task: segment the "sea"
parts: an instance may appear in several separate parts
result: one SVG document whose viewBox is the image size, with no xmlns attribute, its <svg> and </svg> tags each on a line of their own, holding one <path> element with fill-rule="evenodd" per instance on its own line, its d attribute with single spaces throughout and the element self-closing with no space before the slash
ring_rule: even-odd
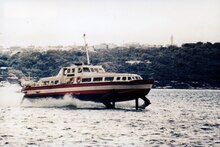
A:
<svg viewBox="0 0 220 147">
<path fill-rule="evenodd" d="M 53 147 L 92 146 L 124 146 L 128 147 L 165 146 L 220 146 L 220 90 L 163 89 L 152 89 L 147 97 L 152 102 L 145 110 L 135 110 L 135 101 L 116 103 L 116 109 L 107 109 L 101 104 L 97 103 L 80 101 L 68 95 L 61 99 L 49 99 L 30 101 L 26 100 L 20 105 L 22 98 L 21 87 L 17 85 L 7 85 L 4 87 L 0 87 L 0 146 L 13 147 L 21 147 L 25 146 L 32 147 L 40 146 Z M 138 103 L 143 103 L 140 99 Z"/>
</svg>

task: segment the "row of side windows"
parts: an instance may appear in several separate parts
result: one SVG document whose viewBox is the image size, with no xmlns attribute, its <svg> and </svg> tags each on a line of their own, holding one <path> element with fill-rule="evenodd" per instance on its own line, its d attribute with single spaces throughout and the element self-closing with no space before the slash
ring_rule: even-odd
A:
<svg viewBox="0 0 220 147">
<path fill-rule="evenodd" d="M 82 67 L 84 68 L 80 67 L 77 69 L 79 70 L 75 70 L 75 68 L 64 68 L 63 71 L 63 75 L 72 76 L 74 76 L 75 72 L 76 71 L 79 73 L 86 72 L 84 73 L 89 72 L 103 72 L 105 71 L 101 68 L 94 68 Z"/>
<path fill-rule="evenodd" d="M 137 76 L 135 77 L 116 77 L 115 81 L 124 81 L 129 80 L 127 81 L 134 80 L 141 80 L 141 78 Z M 93 82 L 98 82 L 103 81 L 104 78 L 104 81 L 113 81 L 114 79 L 114 77 L 94 77 L 93 80 Z M 82 78 L 82 83 L 87 82 L 92 82 L 92 78 Z"/>
<path fill-rule="evenodd" d="M 55 85 L 59 84 L 59 80 L 54 80 L 56 81 L 45 81 L 41 82 L 44 83 L 42 84 L 46 86 L 47 85 Z"/>
<path fill-rule="evenodd" d="M 64 75 L 73 74 L 75 73 L 75 69 L 74 68 L 70 69 L 72 68 L 65 68 L 63 71 L 63 73 Z"/>
</svg>

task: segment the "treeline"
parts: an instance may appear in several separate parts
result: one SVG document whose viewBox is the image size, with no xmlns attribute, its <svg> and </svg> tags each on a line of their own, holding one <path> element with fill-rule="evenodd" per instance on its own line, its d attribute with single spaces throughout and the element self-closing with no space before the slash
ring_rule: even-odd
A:
<svg viewBox="0 0 220 147">
<path fill-rule="evenodd" d="M 150 48 L 146 49 L 138 48 L 118 48 L 107 50 L 99 50 L 95 52 L 90 52 L 91 60 L 92 64 L 96 64 L 103 65 L 107 71 L 116 72 L 138 73 L 145 79 L 156 79 L 155 87 L 171 86 L 177 88 L 204 87 L 220 87 L 220 43 L 206 43 L 198 42 L 196 43 L 188 43 L 184 44 L 180 47 L 173 46 L 157 48 Z M 33 77 L 38 78 L 55 75 L 59 72 L 60 68 L 64 66 L 68 66 L 75 63 L 86 63 L 86 54 L 82 51 L 66 51 L 50 50 L 45 52 L 37 52 L 33 51 L 23 52 L 19 52 L 13 55 L 0 54 L 0 66 L 5 66 L 12 67 L 11 71 L 19 77 L 31 75 Z M 129 63 L 126 61 L 137 61 L 133 64 Z"/>
</svg>

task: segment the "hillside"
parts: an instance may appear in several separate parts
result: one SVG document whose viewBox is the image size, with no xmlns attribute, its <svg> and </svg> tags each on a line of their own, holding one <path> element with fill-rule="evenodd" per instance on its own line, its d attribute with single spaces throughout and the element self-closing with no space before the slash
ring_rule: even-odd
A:
<svg viewBox="0 0 220 147">
<path fill-rule="evenodd" d="M 170 46 L 171 47 L 151 48 L 146 49 L 138 48 L 117 48 L 109 50 L 99 50 L 95 52 L 91 52 L 90 54 L 93 64 L 102 64 L 107 71 L 136 73 L 141 75 L 145 79 L 156 79 L 155 87 L 159 87 L 170 86 L 176 88 L 190 88 L 194 87 L 203 88 L 212 88 L 216 87 L 220 88 L 220 43 L 206 43 L 198 42 L 196 43 L 190 43 L 184 44 L 180 47 Z M 11 55 L 0 54 L 0 66 L 5 66 L 12 67 L 11 72 L 15 73 L 19 77 L 31 75 L 33 77 L 38 78 L 47 76 L 56 75 L 62 66 L 68 66 L 74 63 L 81 63 L 86 61 L 85 53 L 81 51 L 57 51 L 52 50 L 44 52 L 34 52 L 36 51 L 20 52 L 10 56 Z"/>
</svg>

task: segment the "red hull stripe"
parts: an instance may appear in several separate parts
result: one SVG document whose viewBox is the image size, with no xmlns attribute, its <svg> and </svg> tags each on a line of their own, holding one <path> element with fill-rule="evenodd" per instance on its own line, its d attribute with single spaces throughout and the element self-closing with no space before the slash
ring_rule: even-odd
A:
<svg viewBox="0 0 220 147">
<path fill-rule="evenodd" d="M 119 91 L 124 90 L 122 91 L 129 90 L 133 90 L 146 89 L 150 89 L 152 86 L 152 84 L 140 84 L 132 85 L 126 84 L 128 85 L 113 85 L 97 86 L 92 86 L 76 87 L 67 87 L 61 88 L 45 89 L 29 90 L 23 91 L 28 95 L 33 94 L 38 95 L 44 93 L 55 93 L 62 92 L 69 93 L 67 92 L 75 93 L 73 92 L 81 93 L 87 91 L 100 91 L 104 90 L 108 91 L 115 90 Z"/>
<path fill-rule="evenodd" d="M 30 90 L 34 90 L 49 89 L 65 88 L 83 87 L 92 86 L 102 86 L 113 85 L 111 86 L 120 85 L 135 85 L 133 86 L 137 85 L 148 84 L 153 84 L 154 82 L 154 80 L 134 80 L 136 81 L 124 82 L 108 82 L 92 83 L 88 83 L 72 84 L 68 84 L 58 85 L 44 86 L 36 87 L 24 88 L 23 91 Z"/>
</svg>

